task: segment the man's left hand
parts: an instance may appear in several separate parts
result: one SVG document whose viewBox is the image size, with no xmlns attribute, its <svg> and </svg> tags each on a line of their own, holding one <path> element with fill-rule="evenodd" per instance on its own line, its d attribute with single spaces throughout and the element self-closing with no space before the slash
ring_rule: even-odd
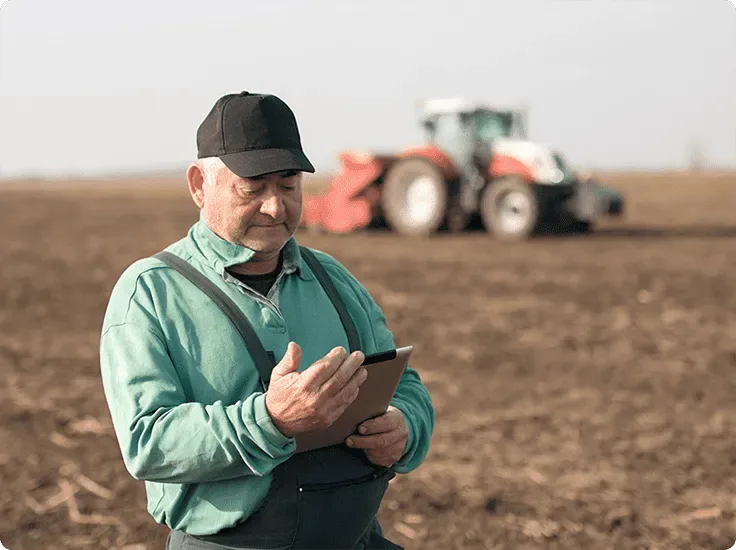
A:
<svg viewBox="0 0 736 550">
<path fill-rule="evenodd" d="M 346 444 L 351 447 L 364 449 L 369 460 L 373 463 L 380 466 L 389 467 L 401 459 L 408 439 L 409 431 L 404 415 L 399 409 L 389 405 L 387 412 L 380 416 L 362 423 L 359 427 L 359 435 L 353 435 L 346 439 Z"/>
</svg>

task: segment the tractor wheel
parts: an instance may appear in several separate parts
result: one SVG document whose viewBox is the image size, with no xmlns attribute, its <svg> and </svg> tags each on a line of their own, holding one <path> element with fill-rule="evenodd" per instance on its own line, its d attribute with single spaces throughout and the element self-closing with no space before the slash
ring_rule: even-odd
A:
<svg viewBox="0 0 736 550">
<path fill-rule="evenodd" d="M 482 194 L 480 207 L 482 220 L 487 231 L 500 240 L 511 241 L 518 241 L 527 239 L 533 235 L 537 229 L 541 216 L 540 202 L 534 187 L 518 177 L 502 177 L 486 187 Z"/>
<path fill-rule="evenodd" d="M 441 228 L 445 219 L 448 206 L 448 183 L 438 168 L 429 162 L 422 159 L 408 159 L 397 162 L 389 171 L 383 183 L 381 197 L 381 205 L 384 217 L 389 228 L 401 235 L 412 236 L 427 236 L 436 232 Z"/>
</svg>

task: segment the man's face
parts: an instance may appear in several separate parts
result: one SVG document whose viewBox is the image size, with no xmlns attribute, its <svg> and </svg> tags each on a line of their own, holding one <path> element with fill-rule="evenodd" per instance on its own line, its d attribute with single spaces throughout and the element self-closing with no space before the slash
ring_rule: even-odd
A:
<svg viewBox="0 0 736 550">
<path fill-rule="evenodd" d="M 302 208 L 302 173 L 293 171 L 281 172 L 253 178 L 241 178 L 223 165 L 216 171 L 216 175 L 202 185 L 201 197 L 195 196 L 195 201 L 202 210 L 206 221 L 212 230 L 224 239 L 254 250 L 259 257 L 267 258 L 277 254 L 289 239 L 297 230 L 301 220 Z"/>
</svg>

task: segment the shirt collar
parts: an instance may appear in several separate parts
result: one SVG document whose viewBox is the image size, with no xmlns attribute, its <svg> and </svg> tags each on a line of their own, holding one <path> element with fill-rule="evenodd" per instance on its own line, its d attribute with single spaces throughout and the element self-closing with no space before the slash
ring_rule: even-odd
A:
<svg viewBox="0 0 736 550">
<path fill-rule="evenodd" d="M 246 263 L 251 260 L 255 253 L 253 249 L 225 240 L 209 228 L 200 212 L 199 220 L 193 225 L 189 232 L 189 236 L 195 247 L 203 256 L 206 262 L 222 276 L 226 269 L 236 265 Z M 286 274 L 296 273 L 302 280 L 311 280 L 313 277 L 310 270 L 306 269 L 296 240 L 292 236 L 282 249 L 283 259 L 282 271 Z"/>
</svg>

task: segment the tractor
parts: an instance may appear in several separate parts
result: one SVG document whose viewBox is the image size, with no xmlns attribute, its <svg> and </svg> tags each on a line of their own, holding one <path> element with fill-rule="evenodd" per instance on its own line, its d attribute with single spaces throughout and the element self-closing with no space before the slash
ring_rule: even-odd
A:
<svg viewBox="0 0 736 550">
<path fill-rule="evenodd" d="M 577 173 L 558 151 L 527 140 L 526 113 L 523 109 L 499 108 L 458 99 L 435 99 L 424 102 L 421 123 L 427 135 L 426 143 L 391 154 L 344 150 L 339 156 L 341 168 L 323 193 L 306 197 L 301 224 L 307 228 L 337 233 L 345 233 L 382 224 L 402 236 L 428 236 L 441 231 L 460 232 L 475 226 L 484 229 L 496 239 L 512 241 L 524 240 L 543 232 L 588 232 L 599 218 L 623 216 L 625 199 L 617 190 Z"/>
</svg>

